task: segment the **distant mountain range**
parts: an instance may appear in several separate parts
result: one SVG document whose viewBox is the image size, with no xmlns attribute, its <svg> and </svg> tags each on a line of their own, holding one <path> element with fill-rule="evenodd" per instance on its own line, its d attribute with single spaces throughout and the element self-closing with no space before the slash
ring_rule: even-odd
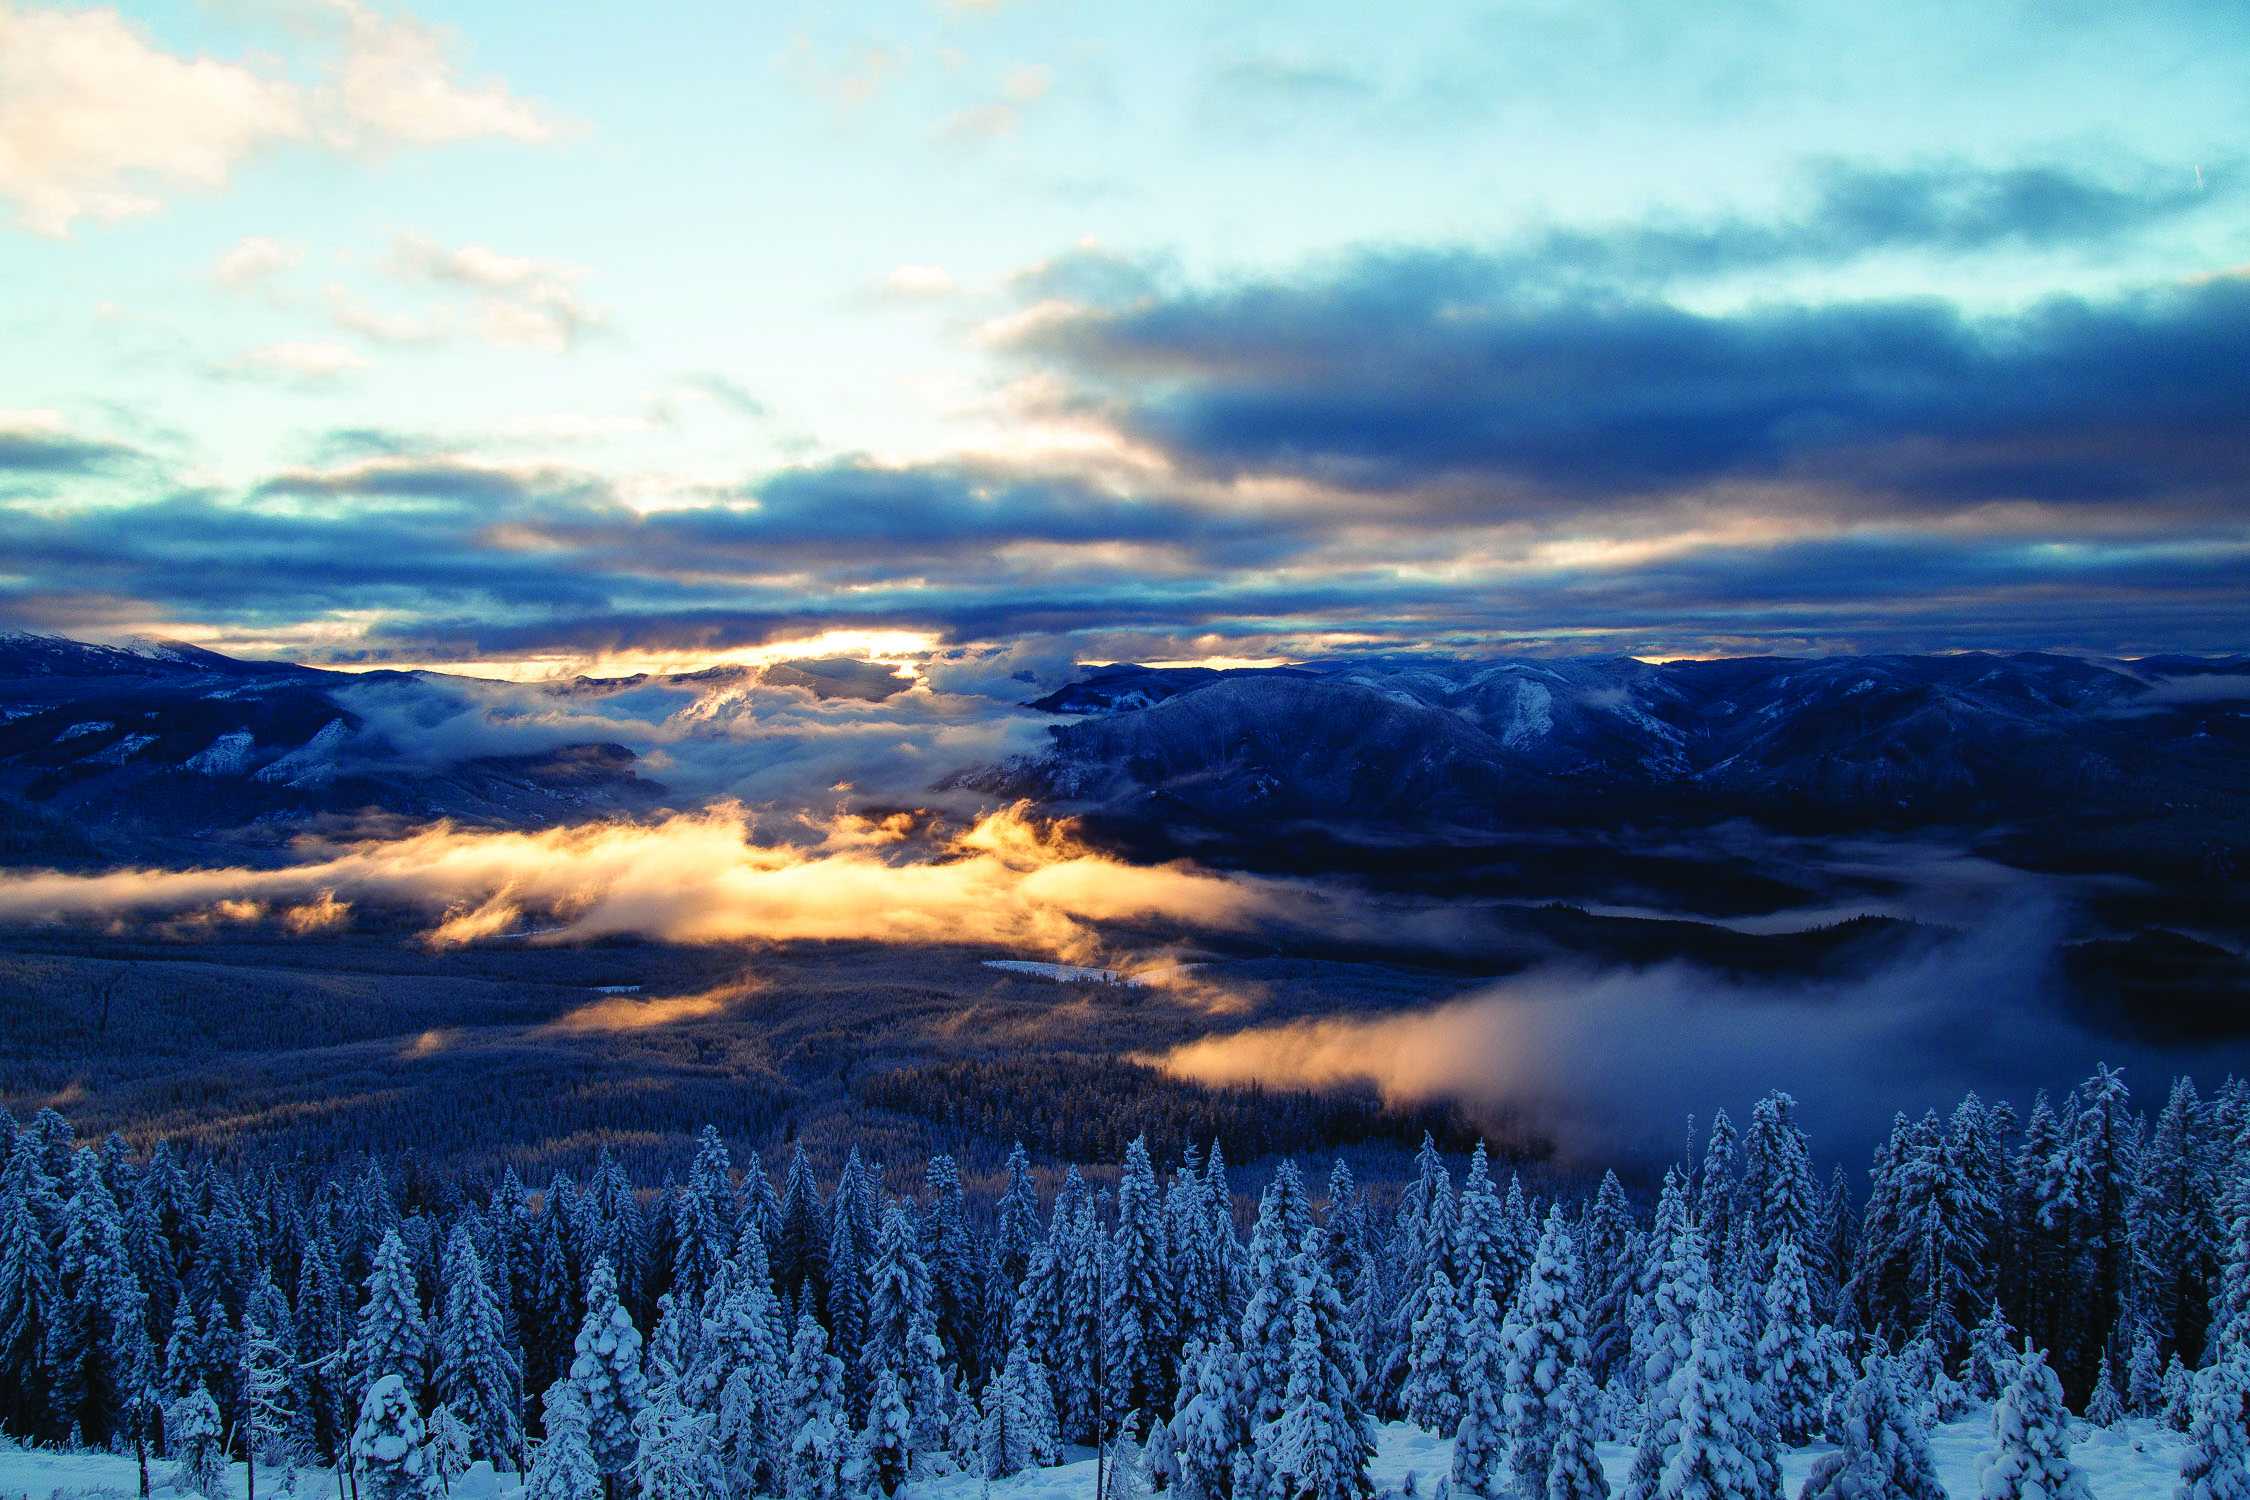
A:
<svg viewBox="0 0 2250 1500">
<path fill-rule="evenodd" d="M 1745 817 L 1776 826 L 1823 832 L 2000 826 L 2066 864 L 2065 846 L 2096 867 L 2221 875 L 2250 843 L 2250 658 L 2108 661 L 2033 654 L 1757 659 L 1649 663 L 1633 660 L 1382 661 L 1227 671 L 1109 666 L 1028 706 L 1064 717 L 1046 750 L 970 777 L 979 789 L 1087 812 L 1121 829 L 1189 828 L 1228 838 L 1262 838 L 1289 824 L 1454 838 L 1522 828 L 1584 828 Z"/>
<path fill-rule="evenodd" d="M 1108 666 L 1024 707 L 1055 718 L 1041 753 L 954 772 L 944 785 L 1079 815 L 1107 837 L 1152 853 L 1305 846 L 1307 834 L 1412 848 L 1528 830 L 1646 829 L 1740 818 L 1814 833 L 1968 827 L 2035 863 L 2225 881 L 2250 854 L 2250 657 L 2098 660 L 2029 654 L 1696 661 L 1390 659 L 1228 671 Z M 348 673 L 233 659 L 177 642 L 106 646 L 0 635 L 0 857 L 13 863 L 162 858 L 225 840 L 254 847 L 327 820 L 439 818 L 523 826 L 661 806 L 670 796 L 624 744 L 592 743 L 434 763 L 396 754 L 357 706 L 371 686 L 436 699 L 449 680 L 425 673 Z M 907 681 L 863 662 L 799 662 L 764 669 L 765 680 L 831 697 L 883 699 Z M 624 693 L 649 679 L 576 680 L 547 689 L 561 698 Z M 731 667 L 663 683 L 700 688 L 754 671 Z"/>
</svg>

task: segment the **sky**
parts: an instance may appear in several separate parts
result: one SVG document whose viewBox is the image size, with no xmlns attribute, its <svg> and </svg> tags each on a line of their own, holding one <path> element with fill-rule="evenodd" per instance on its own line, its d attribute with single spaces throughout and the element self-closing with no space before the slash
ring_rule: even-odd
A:
<svg viewBox="0 0 2250 1500">
<path fill-rule="evenodd" d="M 0 2 L 0 626 L 106 640 L 145 634 L 341 666 L 428 665 L 525 678 L 833 653 L 976 663 L 1002 680 L 1051 681 L 1084 662 L 1308 659 L 1365 653 L 1706 655 L 1992 648 L 2130 655 L 2241 650 L 2250 609 L 2250 10 L 2234 3 L 1519 3 L 1405 6 L 929 0 L 825 6 L 661 0 L 612 9 L 364 0 L 210 0 L 111 7 Z"/>
</svg>

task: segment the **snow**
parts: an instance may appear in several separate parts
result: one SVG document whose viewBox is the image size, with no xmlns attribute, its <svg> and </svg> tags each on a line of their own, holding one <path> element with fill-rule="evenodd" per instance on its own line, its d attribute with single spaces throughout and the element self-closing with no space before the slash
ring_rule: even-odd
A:
<svg viewBox="0 0 2250 1500">
<path fill-rule="evenodd" d="M 98 733 L 110 731 L 116 727 L 113 721 L 96 720 L 76 723 L 63 730 L 54 737 L 57 743 Z"/>
<path fill-rule="evenodd" d="M 1047 978 L 1059 983 L 1112 983 L 1141 988 L 1141 981 L 1115 970 L 1060 963 L 1022 960 L 985 960 L 983 966 L 1009 972 Z"/>
<path fill-rule="evenodd" d="M 2133 1419 L 2111 1432 L 2073 1421 L 2073 1458 L 2084 1473 L 2095 1500 L 2170 1500 L 2178 1477 L 2183 1437 L 2149 1420 Z M 71 1453 L 19 1448 L 0 1440 L 0 1496 L 45 1500 L 109 1494 L 132 1498 L 138 1490 L 137 1468 L 131 1454 Z M 1378 1496 L 1399 1494 L 1411 1470 L 1418 1496 L 1431 1497 L 1439 1479 L 1451 1473 L 1453 1442 L 1400 1422 L 1380 1426 L 1372 1476 Z M 1989 1407 L 1976 1407 L 1960 1420 L 1933 1428 L 1930 1444 L 1940 1478 L 1952 1500 L 1977 1500 L 1980 1464 L 1991 1442 Z M 1094 1491 L 1095 1466 L 1091 1449 L 1071 1448 L 1065 1464 L 1025 1472 L 990 1484 L 990 1500 L 1086 1500 Z M 900 1492 L 904 1500 L 982 1500 L 984 1481 L 970 1475 L 911 1480 Z M 1828 1444 L 1784 1451 L 1782 1462 L 1787 1496 L 1796 1497 L 1818 1456 L 1833 1450 Z M 1633 1447 L 1624 1443 L 1602 1443 L 1597 1448 L 1614 1490 L 1621 1486 L 1631 1466 Z M 518 1476 L 504 1474 L 477 1482 L 478 1500 L 512 1500 L 521 1493 Z M 325 1469 L 301 1469 L 297 1494 L 315 1500 L 334 1493 L 334 1479 Z M 171 1461 L 150 1459 L 153 1497 L 171 1496 Z M 259 1493 L 280 1496 L 279 1471 L 260 1465 Z M 241 1463 L 230 1469 L 230 1494 L 243 1495 Z"/>
<path fill-rule="evenodd" d="M 115 767 L 120 766 L 143 749 L 157 740 L 157 735 L 146 733 L 133 733 L 125 736 L 99 751 L 84 758 L 84 763 L 104 765 Z"/>
<path fill-rule="evenodd" d="M 255 744 L 255 737 L 247 731 L 233 731 L 219 736 L 184 763 L 184 770 L 219 776 L 237 776 L 243 774 Z"/>
</svg>

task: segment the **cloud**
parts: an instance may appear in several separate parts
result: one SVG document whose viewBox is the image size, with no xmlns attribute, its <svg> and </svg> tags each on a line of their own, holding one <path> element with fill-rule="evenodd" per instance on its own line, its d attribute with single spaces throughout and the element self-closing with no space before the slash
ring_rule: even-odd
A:
<svg viewBox="0 0 2250 1500">
<path fill-rule="evenodd" d="M 13 203 L 18 226 L 38 235 L 64 237 L 80 219 L 113 222 L 156 213 L 173 193 L 223 189 L 239 165 L 261 152 L 287 143 L 358 152 L 432 146 L 489 136 L 536 144 L 558 138 L 560 127 L 497 80 L 467 86 L 454 73 L 448 37 L 403 11 L 385 14 L 347 0 L 334 0 L 342 33 L 321 83 L 303 84 L 274 66 L 169 53 L 112 8 L 66 9 L 0 3 L 0 197 Z"/>
<path fill-rule="evenodd" d="M 954 277 L 942 268 L 932 265 L 906 264 L 896 267 L 880 279 L 878 289 L 883 295 L 904 300 L 942 299 L 954 295 L 959 289 Z"/>
<path fill-rule="evenodd" d="M 815 846 L 757 843 L 740 809 L 724 808 L 650 824 L 596 824 L 518 834 L 436 829 L 395 841 L 362 844 L 282 869 L 126 870 L 99 875 L 0 874 L 0 921 L 45 923 L 209 912 L 223 903 L 344 900 L 410 907 L 424 914 L 431 943 L 456 944 L 531 925 L 551 942 L 633 934 L 686 943 L 813 940 L 993 944 L 1067 957 L 1098 956 L 1097 923 L 1158 917 L 1209 930 L 1241 929 L 1289 909 L 1286 891 L 1181 866 L 1131 867 L 1080 847 L 1063 829 L 1031 823 L 1018 813 L 995 813 L 926 852 L 909 847 L 910 821 L 837 820 Z"/>
<path fill-rule="evenodd" d="M 1756 1097 L 1780 1087 L 1801 1101 L 1801 1120 L 1832 1149 L 1861 1150 L 1879 1139 L 1893 1111 L 1948 1106 L 1969 1089 L 2026 1106 L 2032 1090 L 2068 1088 L 2100 1061 L 2129 1066 L 2152 1081 L 2183 1068 L 2237 1070 L 2250 1050 L 2234 1043 L 2192 1051 L 2158 1048 L 2091 1033 L 2057 998 L 2058 911 L 2037 902 L 2008 905 L 1973 931 L 1938 940 L 1858 978 L 1797 986 L 1740 982 L 1683 964 L 1643 969 L 1541 970 L 1434 1009 L 1393 1016 L 1339 1016 L 1250 1029 L 1191 1042 L 1153 1059 L 1170 1073 L 1212 1084 L 1260 1083 L 1278 1088 L 1372 1085 L 1394 1100 L 1454 1099 L 1480 1110 L 1517 1112 L 1580 1161 L 1664 1154 L 1687 1117 L 1723 1105 L 1740 1120 Z"/>
<path fill-rule="evenodd" d="M 1935 301 L 1864 301 L 1698 312 L 1633 292 L 1559 298 L 1526 292 L 1488 258 L 1462 253 L 1364 255 L 1333 275 L 1075 304 L 1026 325 L 1014 341 L 1025 354 L 1053 363 L 1133 441 L 1155 447 L 1189 470 L 1219 477 L 1284 475 L 1358 491 L 1417 494 L 1491 515 L 1544 513 L 1632 501 L 1725 482 L 1790 484 L 1828 509 L 1862 500 L 1892 512 L 2014 501 L 2226 509 L 2250 458 L 2250 392 L 2233 376 L 2231 352 L 2250 334 L 2250 286 L 2225 281 L 2100 299 L 2053 298 L 2020 313 L 1972 316 Z"/>
<path fill-rule="evenodd" d="M 0 474 L 83 475 L 108 470 L 134 452 L 129 446 L 115 442 L 87 437 L 73 431 L 60 413 L 49 410 L 0 409 Z"/>
<path fill-rule="evenodd" d="M 8 3 L 0 8 L 0 194 L 14 203 L 19 225 L 39 235 L 62 236 L 81 218 L 114 221 L 156 212 L 169 190 L 222 188 L 239 162 L 262 147 L 312 134 L 304 91 L 284 78 L 206 57 L 182 58 L 158 48 L 113 9 L 63 10 Z"/>
<path fill-rule="evenodd" d="M 333 341 L 280 341 L 248 350 L 230 361 L 226 368 L 240 374 L 286 380 L 307 385 L 326 385 L 373 367 L 373 361 L 357 350 Z"/>
<path fill-rule="evenodd" d="M 479 338 L 496 348 L 564 354 L 606 323 L 606 313 L 586 301 L 578 289 L 586 269 L 561 262 L 508 255 L 477 243 L 449 249 L 426 236 L 410 231 L 396 237 L 389 261 L 393 274 L 403 280 L 466 291 L 473 297 L 469 323 Z"/>
<path fill-rule="evenodd" d="M 306 251 L 302 245 L 261 236 L 250 236 L 244 238 L 222 255 L 213 268 L 213 277 L 221 284 L 234 289 L 243 289 L 258 285 L 279 274 L 300 267 L 306 261 Z"/>
</svg>

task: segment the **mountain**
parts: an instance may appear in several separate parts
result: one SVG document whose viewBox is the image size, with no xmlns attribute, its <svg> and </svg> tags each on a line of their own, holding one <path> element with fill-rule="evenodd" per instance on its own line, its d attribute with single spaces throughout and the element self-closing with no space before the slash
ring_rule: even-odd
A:
<svg viewBox="0 0 2250 1500">
<path fill-rule="evenodd" d="M 381 683 L 410 696 L 438 681 L 422 673 L 339 673 L 281 663 L 241 661 L 176 641 L 97 646 L 42 636 L 0 635 L 0 858 L 17 863 L 66 863 L 105 858 L 140 860 L 193 853 L 213 838 L 277 845 L 308 825 L 383 817 L 523 826 L 647 804 L 664 789 L 635 775 L 633 752 L 614 744 L 565 745 L 536 755 L 467 757 L 436 765 L 402 755 L 352 702 L 354 694 Z"/>
<path fill-rule="evenodd" d="M 1631 659 L 1455 661 L 1412 659 L 1221 671 L 1110 666 L 1027 706 L 1057 715 L 1046 750 L 979 773 L 971 785 L 1091 816 L 1116 829 L 1193 828 L 1218 837 L 1253 838 L 1291 824 L 1456 837 L 1513 830 L 1752 818 L 1766 825 L 1826 832 L 1965 826 L 2027 840 L 2055 859 L 2076 848 L 2096 866 L 2191 870 L 2250 849 L 2250 658 L 2105 661 L 2036 654 L 1646 662 Z"/>
</svg>

